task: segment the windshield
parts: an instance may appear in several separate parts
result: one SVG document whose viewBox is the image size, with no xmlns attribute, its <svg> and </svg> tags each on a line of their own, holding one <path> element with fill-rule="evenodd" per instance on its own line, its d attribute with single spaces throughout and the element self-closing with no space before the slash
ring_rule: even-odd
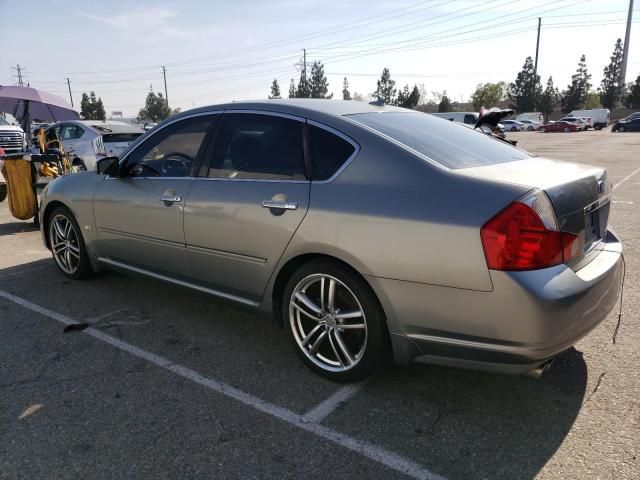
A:
<svg viewBox="0 0 640 480">
<path fill-rule="evenodd" d="M 10 124 L 4 117 L 0 115 L 0 125 L 10 125 Z"/>
<path fill-rule="evenodd" d="M 348 117 L 359 123 L 375 130 L 426 156 L 444 166 L 453 169 L 473 167 L 501 163 L 530 158 L 529 154 L 495 138 L 470 128 L 432 115 L 414 112 L 391 112 L 377 113 L 348 114 Z"/>
</svg>

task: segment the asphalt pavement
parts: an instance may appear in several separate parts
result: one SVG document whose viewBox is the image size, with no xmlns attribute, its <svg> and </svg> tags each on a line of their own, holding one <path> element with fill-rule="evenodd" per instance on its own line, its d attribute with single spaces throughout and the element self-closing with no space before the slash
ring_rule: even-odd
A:
<svg viewBox="0 0 640 480">
<path fill-rule="evenodd" d="M 417 364 L 405 368 L 391 367 L 364 383 L 346 386 L 333 384 L 309 372 L 298 360 L 284 333 L 268 317 L 224 301 L 153 280 L 109 272 L 87 281 L 69 281 L 59 273 L 32 223 L 18 221 L 9 215 L 6 201 L 0 204 L 0 479 L 113 479 L 309 478 L 546 479 L 570 478 L 640 479 L 640 135 L 590 131 L 573 134 L 516 133 L 508 135 L 532 153 L 607 167 L 615 186 L 610 222 L 624 241 L 626 268 L 622 321 L 614 345 L 612 337 L 619 317 L 617 307 L 598 328 L 559 358 L 541 379 L 491 374 Z M 64 332 L 68 324 L 90 322 L 88 330 Z"/>
</svg>

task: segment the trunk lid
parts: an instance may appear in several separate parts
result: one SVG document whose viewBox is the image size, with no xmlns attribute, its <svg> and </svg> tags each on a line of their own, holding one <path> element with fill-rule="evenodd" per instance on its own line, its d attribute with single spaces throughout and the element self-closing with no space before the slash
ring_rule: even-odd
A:
<svg viewBox="0 0 640 480">
<path fill-rule="evenodd" d="M 612 184 L 605 168 L 559 161 L 542 157 L 534 157 L 524 160 L 455 170 L 456 173 L 495 181 L 510 183 L 543 190 L 549 198 L 554 208 L 558 222 L 559 230 L 577 235 L 581 241 L 582 254 L 571 262 L 570 266 L 580 267 L 590 252 L 595 249 L 606 233 L 608 222 Z"/>
</svg>

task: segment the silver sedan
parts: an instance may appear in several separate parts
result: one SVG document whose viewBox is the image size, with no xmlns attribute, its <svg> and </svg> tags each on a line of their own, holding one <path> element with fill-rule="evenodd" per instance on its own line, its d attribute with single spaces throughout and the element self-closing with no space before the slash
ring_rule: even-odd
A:
<svg viewBox="0 0 640 480">
<path fill-rule="evenodd" d="M 43 193 L 41 213 L 42 236 L 62 274 L 78 280 L 108 268 L 145 275 L 271 312 L 286 331 L 297 354 L 313 370 L 335 381 L 351 381 L 365 377 L 391 357 L 401 365 L 418 358 L 433 363 L 511 373 L 536 372 L 600 323 L 616 303 L 621 277 L 621 242 L 608 227 L 611 182 L 605 169 L 539 158 L 461 125 L 411 110 L 351 101 L 288 100 L 244 102 L 202 108 L 176 115 L 137 140 L 121 157 L 100 160 L 97 172 L 83 172 L 54 180 Z"/>
</svg>

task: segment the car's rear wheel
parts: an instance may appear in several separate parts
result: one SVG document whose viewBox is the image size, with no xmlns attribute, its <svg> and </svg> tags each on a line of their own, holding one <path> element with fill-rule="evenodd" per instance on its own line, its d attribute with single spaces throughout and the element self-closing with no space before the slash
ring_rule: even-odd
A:
<svg viewBox="0 0 640 480">
<path fill-rule="evenodd" d="M 335 261 L 317 260 L 304 265 L 292 275 L 285 288 L 283 306 L 284 323 L 297 353 L 306 365 L 315 372 L 334 381 L 347 382 L 359 380 L 369 375 L 388 358 L 389 342 L 385 316 L 373 291 L 359 275 L 349 268 Z"/>
<path fill-rule="evenodd" d="M 569 127 L 564 127 L 563 131 L 566 133 L 570 132 L 571 131 Z"/>
<path fill-rule="evenodd" d="M 542 133 L 545 133 L 546 131 L 547 130 L 543 127 L 540 127 L 539 131 Z"/>
<path fill-rule="evenodd" d="M 60 271 L 69 278 L 77 279 L 89 277 L 94 274 L 85 244 L 78 225 L 72 213 L 66 207 L 57 207 L 52 213 L 48 222 L 48 232 L 51 249 L 53 257 Z"/>
<path fill-rule="evenodd" d="M 533 131 L 534 130 L 533 126 L 531 126 L 527 127 L 528 132 L 529 131 Z"/>
<path fill-rule="evenodd" d="M 512 132 L 516 132 L 517 130 L 517 128 L 516 127 L 512 127 L 511 130 Z"/>
</svg>

